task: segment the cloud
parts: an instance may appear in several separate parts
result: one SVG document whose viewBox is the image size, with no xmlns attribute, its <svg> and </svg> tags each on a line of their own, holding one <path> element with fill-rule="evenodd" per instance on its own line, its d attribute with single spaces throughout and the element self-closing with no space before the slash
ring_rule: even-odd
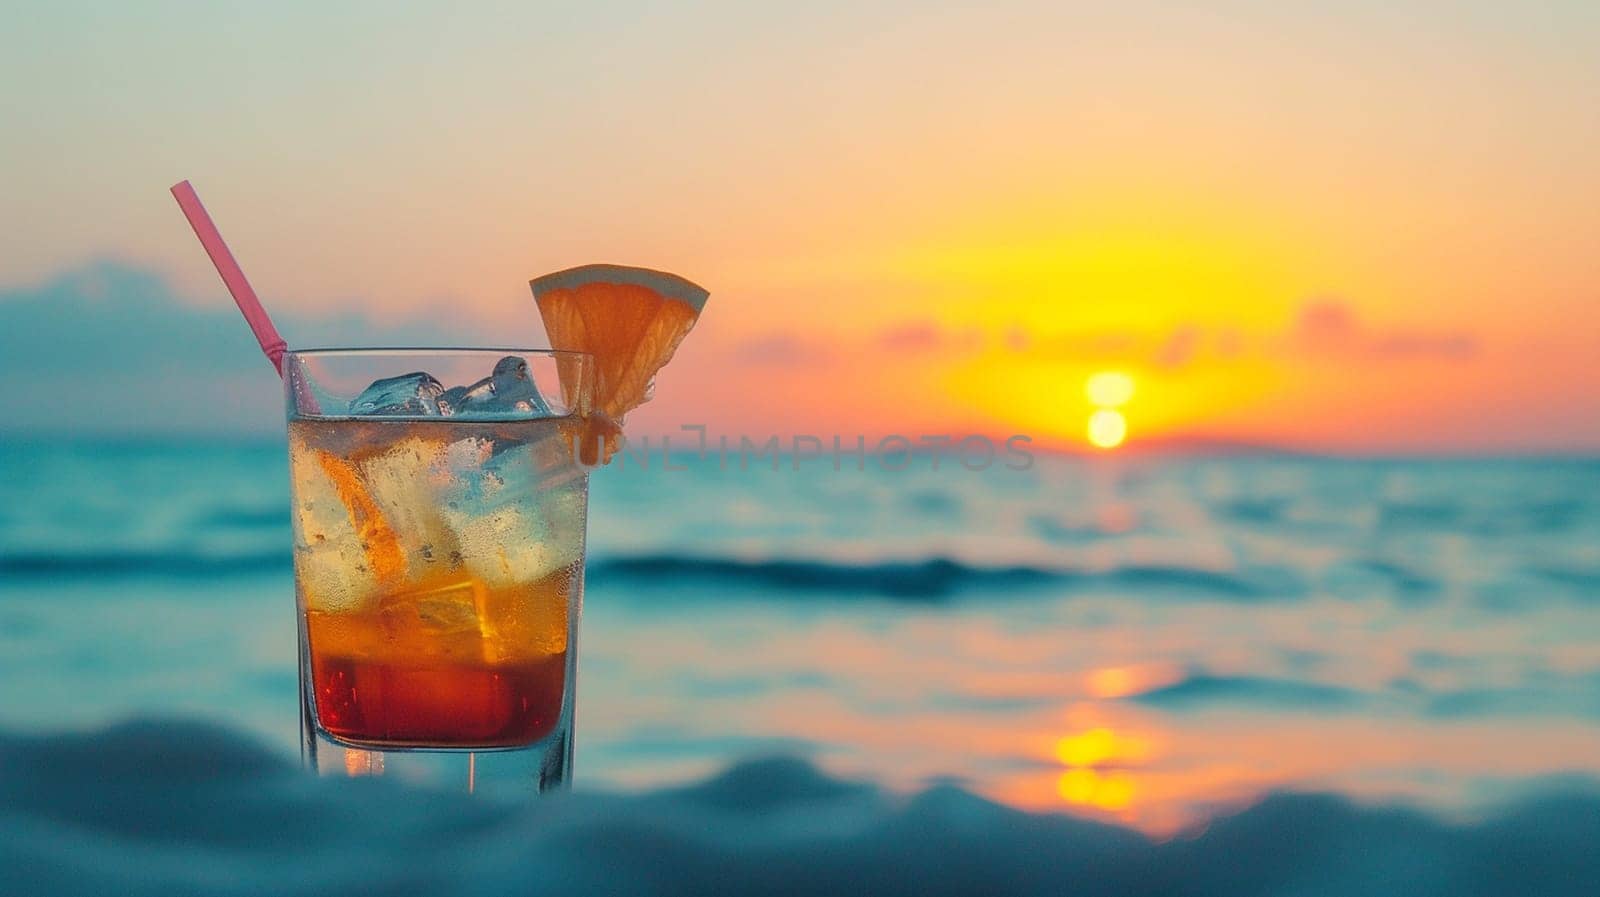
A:
<svg viewBox="0 0 1600 897">
<path fill-rule="evenodd" d="M 1195 324 L 1182 324 L 1175 329 L 1156 351 L 1154 362 L 1156 366 L 1169 369 L 1182 367 L 1188 364 L 1195 356 L 1200 346 L 1203 331 Z"/>
<path fill-rule="evenodd" d="M 932 321 L 910 321 L 880 331 L 876 341 L 878 348 L 887 351 L 906 354 L 927 354 L 949 352 L 971 351 L 981 346 L 984 340 L 983 334 L 975 329 L 949 330 Z"/>
<path fill-rule="evenodd" d="M 731 359 L 736 363 L 761 366 L 780 367 L 806 367 L 819 365 L 830 361 L 834 354 L 830 346 L 822 341 L 804 339 L 792 333 L 770 333 L 738 344 L 731 353 Z"/>
<path fill-rule="evenodd" d="M 1478 339 L 1470 333 L 1451 331 L 1387 330 L 1367 326 L 1347 303 L 1320 297 L 1303 303 L 1286 332 L 1250 335 L 1231 325 L 1208 328 L 1193 322 L 1180 322 L 1153 345 L 1135 346 L 1135 354 L 1146 357 L 1154 367 L 1172 370 L 1186 366 L 1207 355 L 1225 360 L 1251 356 L 1274 356 L 1292 361 L 1305 359 L 1387 361 L 1452 361 L 1474 357 L 1480 348 Z"/>
<path fill-rule="evenodd" d="M 1008 336 L 1002 342 L 1016 352 L 1038 352 L 1049 356 L 1088 362 L 1142 363 L 1168 372 L 1182 369 L 1204 359 L 1231 360 L 1252 357 L 1269 357 L 1281 360 L 1452 361 L 1470 359 L 1480 352 L 1480 341 L 1469 332 L 1386 329 L 1367 326 L 1345 302 L 1317 298 L 1303 304 L 1286 331 L 1250 333 L 1231 325 L 1207 326 L 1191 321 L 1179 321 L 1168 330 L 1142 334 L 1116 329 L 1031 335 L 1027 340 Z"/>
<path fill-rule="evenodd" d="M 1346 302 L 1321 297 L 1303 303 L 1286 329 L 1249 331 L 1235 324 L 1179 320 L 1166 329 L 1139 331 L 1114 327 L 1078 330 L 1038 331 L 1013 323 L 987 330 L 974 327 L 950 328 L 928 319 L 905 320 L 878 330 L 869 348 L 902 355 L 952 355 L 990 348 L 1013 354 L 1088 364 L 1135 364 L 1172 373 L 1200 362 L 1266 358 L 1284 362 L 1324 360 L 1399 361 L 1457 361 L 1473 358 L 1480 350 L 1479 339 L 1468 331 L 1385 329 L 1367 325 Z M 804 364 L 816 359 L 815 349 L 792 337 L 770 337 L 753 342 L 743 352 L 753 363 Z"/>
<path fill-rule="evenodd" d="M 221 291 L 209 299 L 185 301 L 158 271 L 117 261 L 100 259 L 36 285 L 0 289 L 0 377 L 7 386 L 0 394 L 0 430 L 68 432 L 273 431 L 281 429 L 282 403 L 277 380 L 233 304 Z M 290 345 L 449 345 L 483 338 L 456 317 L 443 325 L 426 320 L 382 321 L 360 312 L 328 317 L 281 316 L 275 321 Z"/>
<path fill-rule="evenodd" d="M 1414 333 L 1402 331 L 1383 335 L 1370 344 L 1369 349 L 1372 354 L 1386 358 L 1468 358 L 1477 354 L 1479 347 L 1477 340 L 1472 335 L 1444 333 Z"/>
<path fill-rule="evenodd" d="M 1003 336 L 1003 344 L 1008 351 L 1015 352 L 1021 352 L 1026 350 L 1031 342 L 1030 335 L 1026 329 L 1019 324 L 1013 324 L 1006 329 Z"/>
<path fill-rule="evenodd" d="M 1297 346 L 1306 351 L 1322 353 L 1338 353 L 1350 350 L 1359 341 L 1359 326 L 1352 311 L 1345 304 L 1324 300 L 1312 300 L 1302 306 L 1293 325 L 1291 336 Z"/>
<path fill-rule="evenodd" d="M 1289 342 L 1292 350 L 1314 356 L 1341 358 L 1366 358 L 1382 360 L 1433 359 L 1447 360 L 1470 358 L 1478 352 L 1478 341 L 1470 334 L 1460 332 L 1396 331 L 1374 330 L 1364 325 L 1348 305 L 1335 299 L 1320 298 L 1307 301 L 1301 308 L 1291 331 Z"/>
<path fill-rule="evenodd" d="M 1215 346 L 1218 356 L 1227 359 L 1236 358 L 1245 351 L 1245 339 L 1239 330 L 1233 327 L 1223 327 L 1215 333 Z"/>
</svg>

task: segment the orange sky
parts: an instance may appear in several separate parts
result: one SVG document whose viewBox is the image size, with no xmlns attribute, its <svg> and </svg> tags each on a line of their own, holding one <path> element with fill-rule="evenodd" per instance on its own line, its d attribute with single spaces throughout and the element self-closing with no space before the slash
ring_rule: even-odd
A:
<svg viewBox="0 0 1600 897">
<path fill-rule="evenodd" d="M 525 285 L 529 276 L 590 260 L 635 263 L 679 271 L 713 290 L 706 318 L 634 426 L 659 432 L 689 421 L 756 433 L 1021 432 L 1060 446 L 1083 445 L 1086 375 L 1110 368 L 1134 375 L 1139 392 L 1125 410 L 1132 442 L 1187 436 L 1343 450 L 1493 451 L 1600 447 L 1600 376 L 1589 359 L 1600 328 L 1599 116 L 1600 16 L 1590 4 L 1549 4 L 1537 10 L 1453 3 L 1268 6 L 1234 1 L 1198 11 L 1151 4 L 1004 3 L 977 9 L 899 3 L 775 9 L 709 3 L 690 12 L 597 5 L 555 13 L 512 9 L 470 18 L 435 12 L 300 7 L 81 15 L 41 10 L 0 42 L 0 99 L 17 114 L 0 180 L 10 219 L 29 223 L 0 247 L 0 285 L 29 284 L 107 253 L 170 273 L 184 302 L 217 303 L 215 278 L 164 190 L 191 177 L 273 308 L 403 317 L 448 313 L 495 337 L 539 340 Z"/>
</svg>

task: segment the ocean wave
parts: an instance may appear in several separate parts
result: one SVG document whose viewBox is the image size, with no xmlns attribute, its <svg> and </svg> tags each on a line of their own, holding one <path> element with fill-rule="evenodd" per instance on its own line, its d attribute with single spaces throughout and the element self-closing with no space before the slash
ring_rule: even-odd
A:
<svg viewBox="0 0 1600 897">
<path fill-rule="evenodd" d="M 1066 545 L 1084 544 L 1116 538 L 1126 534 L 1122 531 L 1110 531 L 1096 525 L 1068 523 L 1046 514 L 1032 514 L 1027 519 L 1027 526 L 1031 533 L 1040 539 L 1053 544 Z"/>
<path fill-rule="evenodd" d="M 1480 538 L 1494 538 L 1522 535 L 1550 535 L 1568 532 L 1579 526 L 1593 508 L 1589 502 L 1573 498 L 1548 500 L 1507 500 L 1470 505 L 1456 501 L 1383 503 L 1379 508 L 1378 526 L 1381 531 L 1463 533 Z"/>
<path fill-rule="evenodd" d="M 590 557 L 587 578 L 597 588 L 617 582 L 649 585 L 693 583 L 764 589 L 774 594 L 858 596 L 866 595 L 913 602 L 943 601 L 962 593 L 1025 594 L 1049 587 L 1059 593 L 1100 589 L 1174 595 L 1190 594 L 1221 600 L 1251 602 L 1298 598 L 1306 592 L 1305 581 L 1287 568 L 1257 567 L 1235 573 L 1180 565 L 1134 564 L 1096 570 L 1023 565 L 983 566 L 940 556 L 921 559 L 850 563 L 808 558 L 751 560 L 726 556 L 655 553 L 629 556 Z M 244 577 L 288 572 L 291 568 L 290 551 L 276 549 L 219 554 L 129 549 L 96 551 L 16 551 L 0 554 L 0 573 L 17 580 L 208 578 Z"/>
<path fill-rule="evenodd" d="M 314 779 L 248 739 L 208 725 L 155 720 L 125 724 L 101 732 L 37 737 L 0 736 L 0 858 L 8 889 L 27 894 L 222 895 L 367 893 L 498 894 L 533 890 L 542 894 L 630 893 L 1114 895 L 1313 894 L 1335 897 L 1399 890 L 1418 897 L 1588 895 L 1600 876 L 1600 795 L 1586 779 L 1567 783 L 1462 825 L 1405 807 L 1359 805 L 1328 795 L 1279 794 L 1215 819 L 1194 836 L 1158 842 L 1128 829 L 1067 816 L 1022 812 L 943 784 L 906 799 L 867 783 L 839 780 L 803 761 L 784 757 L 746 762 L 699 784 L 625 796 L 582 792 L 520 804 L 412 788 L 392 780 Z"/>
<path fill-rule="evenodd" d="M 1590 719 L 1600 718 L 1600 675 L 1563 677 L 1559 682 L 1510 685 L 1499 687 L 1428 688 L 1409 677 L 1398 678 L 1377 689 L 1363 689 L 1299 678 L 1251 675 L 1223 675 L 1197 669 L 1171 683 L 1129 696 L 1127 700 L 1165 711 L 1178 713 L 1224 709 L 1238 709 L 1323 714 L 1352 712 L 1438 718 L 1539 717 Z"/>
<path fill-rule="evenodd" d="M 260 530 L 288 530 L 291 524 L 289 507 L 272 505 L 274 506 L 224 506 L 210 509 L 196 517 L 194 525 L 201 529 L 213 527 L 227 529 Z"/>
<path fill-rule="evenodd" d="M 1281 523 L 1291 504 L 1286 498 L 1258 499 L 1238 498 L 1218 503 L 1215 510 L 1220 516 L 1233 521 L 1253 525 L 1269 525 Z"/>
<path fill-rule="evenodd" d="M 1234 573 L 1171 565 L 1130 565 L 1098 571 L 1032 566 L 979 566 L 944 557 L 905 561 L 868 562 L 851 564 L 812 559 L 749 560 L 718 556 L 651 554 L 591 561 L 589 575 L 592 582 L 667 583 L 696 582 L 755 587 L 791 593 L 865 594 L 908 601 L 941 601 L 967 590 L 1011 591 L 1034 590 L 1046 587 L 1079 590 L 1097 587 L 1114 589 L 1192 591 L 1219 598 L 1248 601 L 1301 596 L 1305 584 L 1291 572 L 1280 568 L 1264 568 L 1246 573 Z"/>
<path fill-rule="evenodd" d="M 1321 577 L 1322 586 L 1332 594 L 1349 598 L 1355 598 L 1387 592 L 1403 602 L 1419 604 L 1438 597 L 1444 584 L 1436 577 L 1406 564 L 1384 558 L 1366 557 L 1340 561 L 1330 566 Z"/>
<path fill-rule="evenodd" d="M 1225 676 L 1200 673 L 1190 675 L 1176 682 L 1135 695 L 1132 699 L 1140 703 L 1168 710 L 1184 710 L 1217 705 L 1269 707 L 1276 710 L 1301 709 L 1307 712 L 1320 712 L 1350 706 L 1362 701 L 1365 695 L 1353 689 L 1302 680 L 1254 676 Z"/>
<path fill-rule="evenodd" d="M 170 551 L 114 550 L 87 552 L 13 552 L 0 554 L 0 573 L 15 578 L 39 578 L 57 580 L 66 578 L 113 579 L 131 577 L 176 578 L 224 577 L 286 572 L 291 568 L 290 552 L 285 548 L 280 550 L 214 555 Z"/>
<path fill-rule="evenodd" d="M 1600 602 L 1600 569 L 1591 568 L 1546 566 L 1529 566 L 1528 572 L 1546 581 L 1569 589 L 1575 592 L 1586 601 Z"/>
<path fill-rule="evenodd" d="M 1454 531 L 1459 529 L 1465 516 L 1465 509 L 1459 503 L 1444 501 L 1432 502 L 1393 502 L 1381 504 L 1378 510 L 1378 526 L 1381 531 L 1399 530 Z"/>
<path fill-rule="evenodd" d="M 1032 588 L 1060 580 L 1057 572 L 1026 566 L 979 568 L 942 557 L 919 561 L 845 564 L 814 560 L 773 560 L 751 561 L 726 557 L 655 554 L 601 560 L 590 564 L 589 579 L 599 584 L 614 579 L 651 582 L 709 581 L 727 585 L 744 585 L 791 592 L 866 593 L 907 600 L 943 599 L 963 588 L 986 586 L 1003 589 Z"/>
</svg>

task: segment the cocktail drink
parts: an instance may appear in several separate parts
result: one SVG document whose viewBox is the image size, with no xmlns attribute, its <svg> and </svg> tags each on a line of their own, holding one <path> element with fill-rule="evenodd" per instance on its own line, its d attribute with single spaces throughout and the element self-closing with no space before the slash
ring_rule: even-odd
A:
<svg viewBox="0 0 1600 897">
<path fill-rule="evenodd" d="M 534 751 L 533 763 L 511 763 L 544 787 L 563 781 L 569 769 L 576 630 L 581 605 L 587 505 L 587 472 L 573 453 L 588 400 L 593 368 L 589 355 L 552 352 L 382 350 L 290 352 L 287 369 L 295 569 L 301 640 L 303 740 L 308 762 L 321 767 L 330 748 L 342 753 L 334 768 L 368 772 L 409 762 L 415 776 L 479 779 L 479 758 L 450 752 Z M 447 390 L 428 370 L 470 384 Z"/>
<path fill-rule="evenodd" d="M 171 191 L 269 360 L 283 379 L 287 396 L 296 590 L 299 625 L 302 752 L 308 767 L 324 770 L 323 752 L 341 750 L 348 774 L 387 772 L 393 757 L 406 777 L 452 778 L 474 791 L 482 765 L 540 790 L 567 782 L 571 768 L 577 622 L 582 602 L 588 467 L 606 462 L 621 444 L 623 416 L 649 399 L 653 380 L 697 321 L 709 293 L 677 274 L 607 263 L 570 268 L 529 281 L 553 350 L 288 350 L 286 345 L 189 181 Z"/>
<path fill-rule="evenodd" d="M 652 379 L 696 320 L 707 294 L 689 281 L 659 272 L 605 265 L 562 271 L 532 282 L 547 331 L 560 350 L 310 350 L 284 355 L 300 650 L 303 752 L 316 770 L 393 774 L 480 787 L 488 780 L 509 779 L 542 789 L 566 782 L 571 772 L 577 628 L 582 601 L 589 471 L 619 447 L 621 417 L 648 399 Z"/>
</svg>

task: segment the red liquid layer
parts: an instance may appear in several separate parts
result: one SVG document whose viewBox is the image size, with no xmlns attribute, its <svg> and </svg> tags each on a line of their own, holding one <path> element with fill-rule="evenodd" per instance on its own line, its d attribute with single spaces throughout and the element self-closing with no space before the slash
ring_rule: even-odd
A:
<svg viewBox="0 0 1600 897">
<path fill-rule="evenodd" d="M 406 665 L 313 654 L 311 667 L 318 721 L 325 730 L 337 738 L 360 745 L 471 748 L 512 747 L 530 744 L 550 733 L 560 717 L 565 680 L 565 652 L 527 661 L 480 666 L 445 663 Z"/>
</svg>

